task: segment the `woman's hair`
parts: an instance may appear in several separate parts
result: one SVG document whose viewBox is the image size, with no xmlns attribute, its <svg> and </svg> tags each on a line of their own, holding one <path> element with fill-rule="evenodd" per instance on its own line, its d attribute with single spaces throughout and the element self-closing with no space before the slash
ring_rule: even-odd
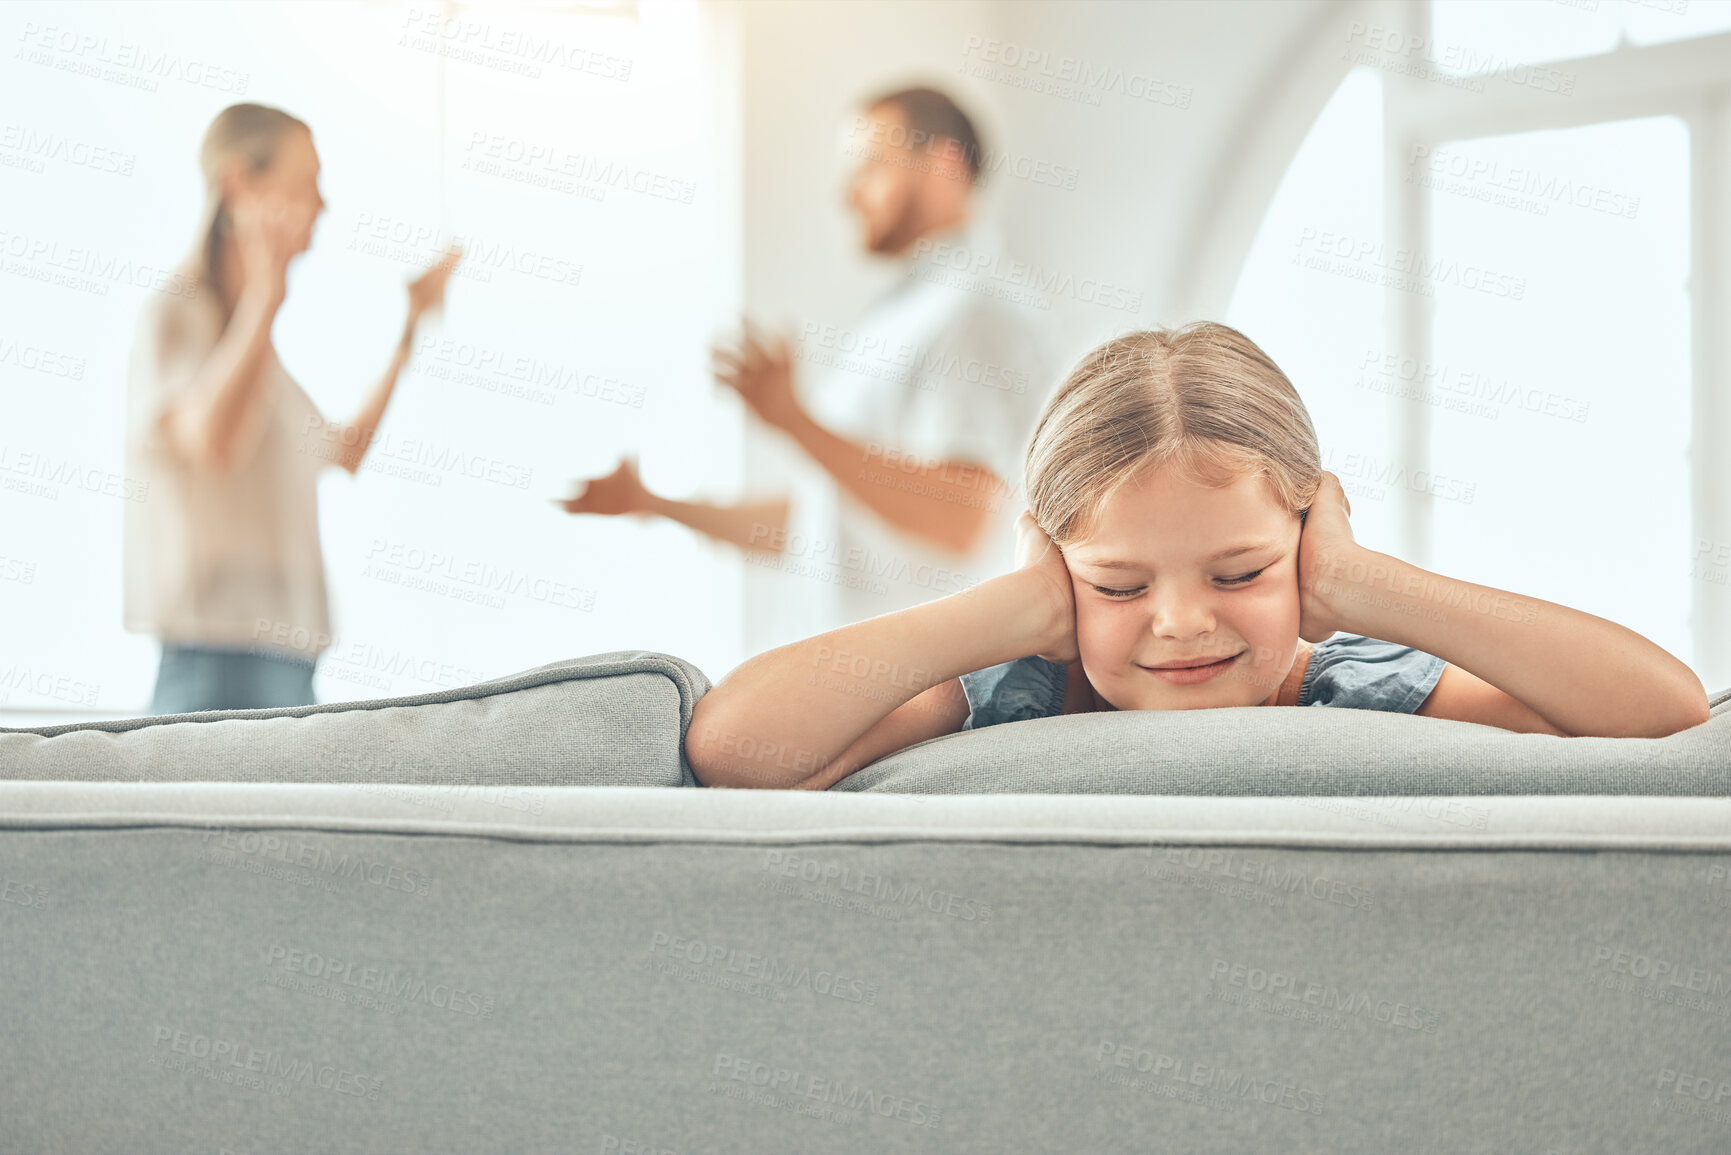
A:
<svg viewBox="0 0 1731 1155">
<path fill-rule="evenodd" d="M 1061 548 L 1090 536 L 1105 502 L 1121 485 L 1145 473 L 1170 464 L 1186 482 L 1217 487 L 1249 474 L 1263 476 L 1276 501 L 1296 517 L 1308 508 L 1321 482 L 1320 454 L 1313 426 L 1294 386 L 1263 350 L 1237 330 L 1215 322 L 1197 322 L 1175 329 L 1136 331 L 1118 337 L 1089 352 L 1047 400 L 1032 435 L 1023 463 L 1028 507 L 1036 522 Z"/>
<path fill-rule="evenodd" d="M 295 130 L 311 131 L 305 123 L 280 109 L 253 103 L 239 103 L 221 110 L 206 130 L 198 157 L 205 187 L 205 200 L 193 249 L 183 263 L 183 271 L 197 277 L 202 288 L 209 288 L 214 305 L 227 323 L 228 308 L 219 270 L 223 244 L 233 225 L 228 211 L 222 201 L 221 178 L 227 160 L 239 156 L 255 174 L 270 169 L 284 140 Z"/>
</svg>

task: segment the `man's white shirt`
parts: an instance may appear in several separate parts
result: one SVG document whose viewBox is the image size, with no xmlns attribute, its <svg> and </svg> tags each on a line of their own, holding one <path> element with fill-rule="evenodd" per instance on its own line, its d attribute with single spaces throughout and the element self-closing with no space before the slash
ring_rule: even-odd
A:
<svg viewBox="0 0 1731 1155">
<path fill-rule="evenodd" d="M 942 477 L 961 489 L 950 496 L 986 510 L 989 525 L 974 548 L 962 555 L 895 527 L 808 459 L 792 501 L 785 552 L 774 565 L 803 586 L 814 583 L 818 619 L 810 632 L 820 632 L 965 590 L 1014 566 L 1014 523 L 1024 504 L 1022 460 L 1039 411 L 1057 381 L 1042 318 L 1028 307 L 994 297 L 991 282 L 970 275 L 966 266 L 980 255 L 996 256 L 1002 251 L 990 229 L 977 225 L 917 244 L 904 276 L 848 330 L 806 326 L 799 352 L 795 386 L 803 406 L 821 426 L 870 450 L 883 450 L 895 484 L 917 493 L 925 467 L 944 466 Z M 868 465 L 862 453 L 856 475 Z"/>
</svg>

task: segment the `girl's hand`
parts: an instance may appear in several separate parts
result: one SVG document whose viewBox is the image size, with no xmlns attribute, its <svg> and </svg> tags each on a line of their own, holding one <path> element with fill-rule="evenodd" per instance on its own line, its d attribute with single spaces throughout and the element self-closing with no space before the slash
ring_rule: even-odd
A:
<svg viewBox="0 0 1731 1155">
<path fill-rule="evenodd" d="M 313 212 L 308 206 L 275 196 L 248 193 L 237 196 L 230 206 L 230 214 L 241 255 L 243 289 L 280 304 L 286 293 L 286 265 L 300 250 L 302 239 L 310 226 Z"/>
<path fill-rule="evenodd" d="M 1050 623 L 1037 656 L 1066 665 L 1079 659 L 1075 620 L 1075 596 L 1071 577 L 1061 551 L 1035 521 L 1030 511 L 1024 510 L 1017 519 L 1016 573 L 1026 575 L 1046 597 L 1051 607 Z"/>
<path fill-rule="evenodd" d="M 1299 634 L 1306 642 L 1319 643 L 1346 627 L 1335 597 L 1352 565 L 1370 553 L 1353 539 L 1349 522 L 1350 502 L 1337 476 L 1323 470 L 1322 482 L 1305 517 L 1301 533 L 1298 559 L 1301 618 Z"/>
<path fill-rule="evenodd" d="M 461 247 L 453 244 L 437 263 L 408 285 L 409 305 L 407 326 L 411 329 L 425 312 L 442 307 L 447 282 L 462 255 Z"/>
</svg>

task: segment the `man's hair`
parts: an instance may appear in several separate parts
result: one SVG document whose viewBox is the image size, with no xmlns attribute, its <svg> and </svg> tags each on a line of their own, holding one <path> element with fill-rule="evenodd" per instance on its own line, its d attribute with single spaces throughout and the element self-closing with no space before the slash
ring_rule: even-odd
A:
<svg viewBox="0 0 1731 1155">
<path fill-rule="evenodd" d="M 864 107 L 869 110 L 888 105 L 900 111 L 907 122 L 910 147 L 930 149 L 939 140 L 954 142 L 967 164 L 970 182 L 978 182 L 982 164 L 983 144 L 973 122 L 953 99 L 939 90 L 926 87 L 912 87 L 882 94 L 868 101 Z"/>
</svg>

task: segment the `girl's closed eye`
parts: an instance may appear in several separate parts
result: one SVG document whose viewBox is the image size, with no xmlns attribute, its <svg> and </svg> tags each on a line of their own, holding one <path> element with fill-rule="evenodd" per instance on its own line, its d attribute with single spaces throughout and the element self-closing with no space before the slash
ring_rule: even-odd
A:
<svg viewBox="0 0 1731 1155">
<path fill-rule="evenodd" d="M 1093 585 L 1093 589 L 1110 598 L 1125 599 L 1138 593 L 1147 587 L 1140 586 L 1129 589 L 1118 589 Z M 1230 587 L 1245 585 L 1261 575 L 1267 567 L 1234 577 L 1216 579 L 1221 585 Z"/>
<path fill-rule="evenodd" d="M 1223 585 L 1239 585 L 1246 584 L 1261 575 L 1267 567 L 1232 578 L 1220 579 Z"/>
</svg>

